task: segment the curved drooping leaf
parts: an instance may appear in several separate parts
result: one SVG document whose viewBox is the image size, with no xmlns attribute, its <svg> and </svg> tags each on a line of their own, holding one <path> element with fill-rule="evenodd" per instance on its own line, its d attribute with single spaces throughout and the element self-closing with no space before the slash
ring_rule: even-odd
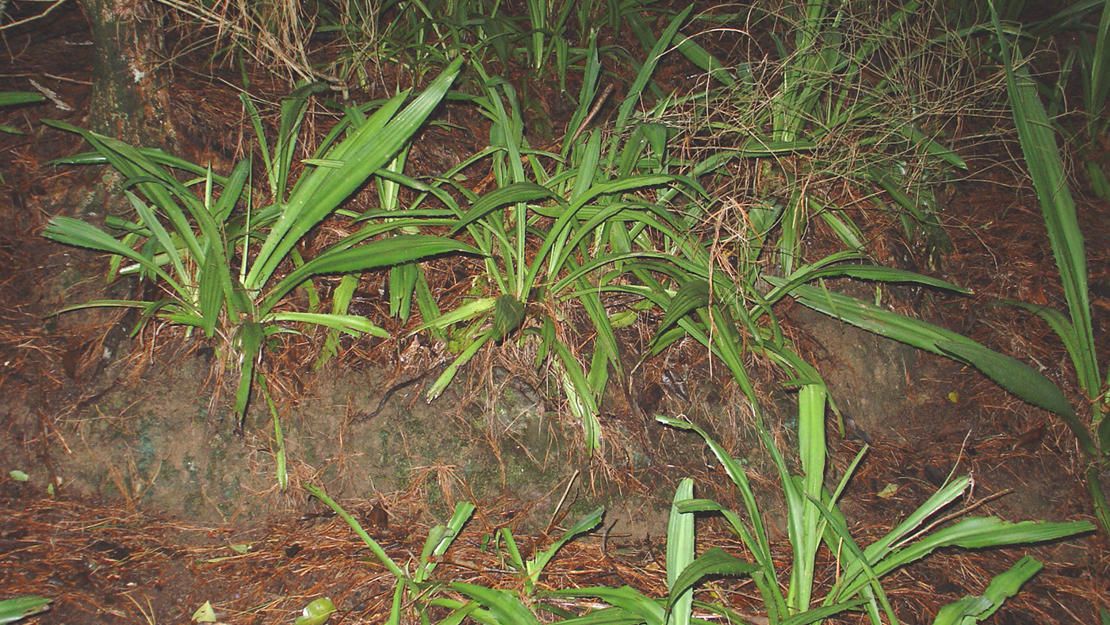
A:
<svg viewBox="0 0 1110 625">
<path fill-rule="evenodd" d="M 461 69 L 463 61 L 461 57 L 452 62 L 430 86 L 407 107 L 395 115 L 383 116 L 374 123 L 366 122 L 341 143 L 332 148 L 324 157 L 344 161 L 339 168 L 316 168 L 301 178 L 283 208 L 282 214 L 267 237 L 245 281 L 249 289 L 261 288 L 295 244 L 314 226 L 359 187 L 376 170 L 386 165 L 414 134 L 438 105 Z M 403 94 L 387 104 L 394 110 L 403 102 Z"/>
<path fill-rule="evenodd" d="M 743 560 L 726 552 L 722 548 L 714 547 L 704 553 L 686 567 L 673 582 L 669 599 L 669 605 L 673 606 L 677 597 L 705 577 L 711 575 L 737 576 L 750 574 L 762 570 L 760 566 Z"/>
<path fill-rule="evenodd" d="M 541 625 L 537 617 L 516 597 L 505 591 L 488 588 L 478 585 L 461 582 L 455 582 L 449 585 L 454 590 L 470 597 L 487 608 L 500 625 Z"/>
<path fill-rule="evenodd" d="M 937 347 L 945 354 L 971 364 L 1009 392 L 1030 403 L 1061 416 L 1074 429 L 1080 429 L 1086 436 L 1086 428 L 1082 427 L 1070 403 L 1056 384 L 1047 379 L 1041 372 L 1028 365 L 1013 358 L 996 352 L 977 343 L 969 343 L 946 340 L 936 341 Z"/>
<path fill-rule="evenodd" d="M 358 272 L 373 268 L 393 266 L 441 254 L 456 253 L 467 253 L 480 255 L 480 251 L 469 245 L 447 238 L 425 235 L 400 235 L 349 248 L 333 249 L 306 263 L 286 276 L 266 297 L 259 309 L 265 314 L 287 293 L 310 277 L 317 275 Z"/>
</svg>

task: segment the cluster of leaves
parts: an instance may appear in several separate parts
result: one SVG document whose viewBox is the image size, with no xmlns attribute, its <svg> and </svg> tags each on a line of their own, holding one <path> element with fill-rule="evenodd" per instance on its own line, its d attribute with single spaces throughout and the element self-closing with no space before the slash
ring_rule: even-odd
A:
<svg viewBox="0 0 1110 625">
<path fill-rule="evenodd" d="M 433 528 L 413 569 L 396 564 L 343 508 L 314 485 L 308 491 L 339 514 L 397 580 L 389 623 L 401 623 L 406 607 L 417 612 L 422 623 L 456 624 L 467 618 L 489 625 L 539 625 L 542 621 L 570 624 L 680 625 L 695 622 L 695 609 L 737 623 L 748 621 L 722 605 L 694 601 L 694 589 L 712 576 L 750 576 L 759 590 L 768 622 L 778 625 L 814 623 L 846 611 L 863 611 L 871 623 L 899 623 L 880 581 L 902 567 L 947 546 L 972 549 L 1026 544 L 1062 538 L 1093 530 L 1091 523 L 1008 523 L 992 517 L 970 517 L 938 529 L 935 517 L 965 495 L 972 481 L 964 476 L 944 486 L 886 535 L 862 549 L 852 537 L 836 502 L 867 449 L 862 450 L 831 494 L 825 488 L 825 391 L 819 384 L 804 385 L 799 398 L 799 436 L 808 443 L 798 452 L 802 475 L 792 475 L 783 454 L 775 447 L 754 403 L 760 437 L 777 470 L 788 509 L 789 540 L 794 549 L 788 585 L 784 594 L 760 510 L 744 468 L 705 432 L 688 422 L 660 416 L 661 423 L 700 434 L 738 489 L 745 507 L 743 516 L 711 500 L 695 498 L 693 480 L 681 480 L 674 497 L 667 534 L 667 596 L 654 600 L 633 587 L 597 587 L 537 593 L 539 577 L 564 544 L 600 525 L 604 510 L 595 511 L 566 531 L 560 539 L 526 560 L 520 553 L 510 531 L 502 529 L 493 543 L 505 549 L 505 559 L 520 575 L 519 591 L 500 590 L 463 582 L 444 583 L 433 577 L 437 556 L 443 556 L 475 509 L 471 503 L 460 503 L 448 525 Z M 942 609 L 933 623 L 970 625 L 989 617 L 1042 566 L 1027 556 L 995 578 L 983 596 L 968 596 Z M 698 554 L 695 515 L 721 514 L 743 544 L 753 562 L 715 547 Z M 824 547 L 839 556 L 837 581 L 822 600 L 814 596 L 814 580 L 827 577 L 817 570 L 817 552 Z M 599 598 L 608 607 L 592 607 L 580 615 L 546 600 L 547 596 L 568 599 Z"/>
<path fill-rule="evenodd" d="M 966 338 L 807 283 L 832 275 L 961 290 L 940 280 L 867 264 L 861 229 L 819 203 L 781 162 L 846 137 L 874 136 L 958 168 L 964 163 L 913 120 L 878 115 L 897 80 L 894 69 L 874 78 L 865 67 L 881 40 L 902 28 L 920 6 L 913 1 L 887 15 L 869 38 L 846 44 L 844 10 L 811 0 L 793 16 L 794 44 L 777 41 L 782 72 L 761 82 L 750 65 L 731 71 L 680 31 L 692 10 L 675 14 L 656 37 L 633 6 L 611 3 L 609 20 L 627 19 L 648 52 L 618 108 L 612 133 L 588 129 L 594 110 L 610 93 L 601 86 L 603 54 L 596 29 L 584 35 L 585 46 L 571 54 L 564 35 L 574 4 L 529 3 L 529 30 L 471 12 L 475 7 L 453 2 L 444 21 L 419 2 L 394 7 L 420 24 L 427 45 L 472 31 L 496 54 L 522 54 L 536 68 L 555 58 L 564 78 L 573 55 L 583 74 L 574 114 L 558 154 L 529 144 L 518 90 L 476 62 L 479 93 L 462 97 L 490 120 L 490 146 L 437 179 L 417 179 L 404 173 L 408 146 L 463 69 L 459 54 L 444 55 L 445 70 L 416 98 L 406 92 L 373 107 L 351 106 L 294 182 L 293 157 L 308 99 L 326 85 L 304 86 L 283 102 L 279 131 L 272 149 L 251 100 L 243 100 L 255 126 L 267 175 L 268 196 L 250 187 L 250 161 L 239 162 L 227 178 L 155 150 L 140 149 L 76 128 L 97 151 L 68 162 L 109 164 L 124 174 L 135 220 L 109 219 L 116 235 L 73 219 L 55 218 L 44 233 L 57 241 L 108 252 L 115 271 L 159 282 L 166 296 L 156 302 L 100 301 L 88 305 L 140 307 L 144 317 L 195 328 L 221 340 L 225 362 L 240 372 L 235 412 L 242 420 L 253 385 L 266 386 L 256 367 L 268 341 L 307 322 L 330 330 L 321 358 L 335 351 L 339 333 L 385 335 L 377 325 L 346 311 L 359 272 L 389 267 L 391 313 L 406 318 L 417 308 L 425 329 L 446 340 L 456 356 L 428 391 L 435 398 L 478 351 L 497 342 L 533 342 L 538 360 L 552 363 L 571 411 L 581 420 L 587 448 L 600 446 L 599 406 L 610 377 L 624 374 L 616 331 L 652 309 L 664 314 L 645 359 L 690 336 L 725 363 L 759 417 L 758 403 L 744 363 L 749 349 L 782 367 L 800 388 L 800 476 L 794 475 L 760 423 L 760 436 L 777 469 L 789 509 L 794 558 L 789 589 L 783 594 L 751 489 L 737 463 L 705 437 L 744 497 L 748 522 L 713 502 L 693 499 L 691 483 L 681 485 L 672 517 L 668 599 L 659 603 L 631 589 L 590 589 L 614 608 L 600 616 L 558 615 L 570 622 L 689 623 L 693 586 L 710 573 L 752 575 L 773 622 L 809 623 L 847 609 L 863 608 L 873 622 L 895 618 L 879 582 L 884 575 L 943 546 L 979 547 L 1047 540 L 1088 530 L 1088 524 L 1004 524 L 994 519 L 970 519 L 929 534 L 924 523 L 966 491 L 968 479 L 947 485 L 886 537 L 864 549 L 856 545 L 835 505 L 848 477 L 830 494 L 824 490 L 826 389 L 820 377 L 785 337 L 771 308 L 786 296 L 849 323 L 976 366 L 1015 394 L 1064 417 L 1090 459 L 1089 481 L 1101 524 L 1110 527 L 1098 479 L 1110 442 L 1105 403 L 1097 402 L 1089 425 L 1041 373 Z M 1011 99 L 1064 283 L 1071 315 L 1037 309 L 1062 337 L 1080 373 L 1082 390 L 1092 399 L 1106 394 L 1093 346 L 1083 250 L 1053 136 L 1027 76 L 1007 65 Z M 310 492 L 337 509 L 398 579 L 393 618 L 407 602 L 450 609 L 449 624 L 468 617 L 491 623 L 536 622 L 534 614 L 514 596 L 465 584 L 448 585 L 460 597 L 425 600 L 435 564 L 474 509 L 464 504 L 446 528 L 438 528 L 414 570 L 396 564 L 321 490 Z M 702 184 L 739 159 L 774 171 L 785 200 L 762 202 L 736 218 L 743 241 L 734 272 L 717 271 L 712 244 L 697 237 L 698 227 L 717 200 Z M 718 134 L 749 138 L 693 161 L 677 155 L 678 128 L 661 120 L 687 108 L 742 110 L 770 89 L 775 96 L 747 122 L 734 113 Z M 483 260 L 485 291 L 453 310 L 441 311 L 418 264 L 422 259 L 461 252 Z M 352 216 L 359 229 L 313 259 L 300 258 L 296 244 L 370 179 L 377 187 L 381 209 Z M 723 86 L 706 98 L 657 97 L 652 108 L 637 115 L 641 101 L 652 101 L 653 77 L 666 52 L 677 48 Z M 905 212 L 908 231 L 937 223 L 920 191 L 906 194 L 897 161 L 881 159 L 839 174 L 886 191 Z M 742 539 L 754 563 L 711 550 L 695 560 L 693 513 L 722 513 Z M 966 622 L 986 615 L 1037 568 L 1024 562 L 987 595 L 946 611 L 942 622 Z M 807 222 L 819 217 L 842 238 L 848 250 L 808 263 L 798 256 Z M 538 575 L 562 544 L 599 522 L 600 512 L 579 524 L 549 551 L 526 563 L 509 534 L 501 536 L 531 595 Z M 841 554 L 844 571 L 819 608 L 812 595 L 815 555 L 823 545 Z M 462 169 L 487 161 L 497 188 L 481 196 L 460 182 Z M 584 312 L 594 336 L 589 348 L 579 348 L 565 319 L 569 306 Z M 324 274 L 344 274 L 326 314 L 311 279 Z M 311 291 L 312 311 L 286 311 L 279 304 L 298 285 Z M 611 292 L 633 298 L 633 306 L 614 312 L 605 306 Z M 768 255 L 778 260 L 779 279 L 764 270 Z M 593 13 L 579 4 L 580 35 Z M 1003 29 L 996 24 L 1000 49 L 1010 61 Z M 402 204 L 402 188 L 416 191 L 415 200 Z M 817 166 L 831 169 L 846 162 L 830 158 Z M 384 41 L 410 45 L 397 34 Z"/>
<path fill-rule="evenodd" d="M 288 184 L 295 144 L 311 88 L 302 89 L 283 103 L 280 138 L 270 154 L 254 107 L 244 99 L 258 129 L 268 175 L 272 203 L 254 209 L 254 192 L 248 184 L 250 160 L 240 161 L 227 178 L 157 150 L 133 148 L 118 141 L 59 122 L 48 123 L 81 134 L 97 151 L 66 162 L 111 164 L 128 179 L 126 195 L 137 215 L 134 222 L 109 217 L 107 225 L 124 234 L 118 238 L 95 226 L 73 218 L 53 218 L 43 235 L 60 242 L 114 254 L 113 270 L 157 281 L 167 293 L 158 301 L 102 300 L 80 305 L 138 307 L 144 322 L 156 316 L 172 323 L 200 329 L 209 337 L 220 336 L 226 361 L 240 372 L 235 411 L 242 421 L 264 344 L 291 322 L 315 324 L 352 334 L 385 334 L 367 318 L 338 313 L 276 311 L 279 303 L 295 288 L 317 275 L 355 272 L 398 265 L 441 254 L 478 251 L 453 239 L 404 234 L 366 242 L 393 226 L 366 226 L 306 263 L 293 248 L 311 228 L 333 212 L 375 172 L 389 163 L 437 106 L 462 66 L 457 61 L 407 106 L 408 92 L 400 93 L 368 117 L 358 107 L 350 107 L 343 122 L 326 139 L 290 190 Z M 283 275 L 279 267 L 290 260 L 295 268 Z M 181 182 L 175 173 L 180 171 L 197 177 Z M 135 264 L 123 267 L 124 258 Z"/>
</svg>

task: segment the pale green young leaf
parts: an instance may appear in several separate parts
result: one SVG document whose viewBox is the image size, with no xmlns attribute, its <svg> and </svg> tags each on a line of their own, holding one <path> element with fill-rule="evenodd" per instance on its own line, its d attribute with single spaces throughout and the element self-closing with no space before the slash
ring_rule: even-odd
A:
<svg viewBox="0 0 1110 625">
<path fill-rule="evenodd" d="M 364 333 L 383 338 L 388 338 L 393 335 L 363 316 L 333 313 L 313 313 L 289 311 L 283 312 L 271 313 L 262 318 L 265 323 L 295 322 L 313 324 L 344 332 L 353 336 L 357 336 Z"/>
<path fill-rule="evenodd" d="M 496 305 L 497 298 L 489 297 L 476 299 L 453 310 L 431 319 L 413 331 L 417 332 L 430 328 L 445 329 L 455 324 L 470 320 L 489 313 Z"/>
<path fill-rule="evenodd" d="M 631 615 L 635 615 L 641 623 L 648 625 L 665 625 L 667 612 L 664 607 L 659 601 L 651 599 L 639 591 L 627 585 L 619 588 L 598 587 L 582 589 L 561 590 L 552 593 L 557 596 L 584 597 L 596 597 Z"/>
<path fill-rule="evenodd" d="M 519 599 L 508 592 L 462 582 L 454 582 L 449 585 L 454 590 L 468 596 L 486 607 L 499 625 L 542 625 L 538 619 Z"/>
<path fill-rule="evenodd" d="M 669 517 L 667 540 L 667 570 L 669 623 L 676 625 L 689 625 L 692 617 L 692 582 L 679 587 L 680 577 L 695 560 L 696 540 L 693 514 L 679 511 L 679 506 L 684 502 L 693 499 L 693 481 L 689 478 L 684 478 L 678 483 Z"/>
<path fill-rule="evenodd" d="M 483 332 L 469 345 L 463 350 L 455 360 L 450 363 L 430 387 L 427 393 L 427 400 L 430 402 L 437 398 L 456 376 L 459 368 L 466 364 L 490 339 L 490 332 Z"/>
<path fill-rule="evenodd" d="M 476 508 L 473 503 L 466 501 L 457 503 L 453 514 L 446 527 L 438 526 L 434 536 L 430 533 L 422 551 L 419 565 L 414 577 L 414 582 L 418 584 L 428 579 L 436 567 L 435 559 L 444 554 L 461 532 L 462 528 L 471 517 Z"/>
<path fill-rule="evenodd" d="M 0 601 L 0 623 L 11 623 L 44 611 L 48 610 L 52 599 L 31 595 L 24 596 Z"/>
<path fill-rule="evenodd" d="M 556 339 L 549 347 L 554 353 L 562 369 L 560 373 L 564 394 L 570 406 L 572 414 L 581 419 L 587 451 L 596 451 L 600 446 L 600 426 L 597 420 L 598 408 L 592 389 L 577 359 L 567 346 Z"/>
</svg>

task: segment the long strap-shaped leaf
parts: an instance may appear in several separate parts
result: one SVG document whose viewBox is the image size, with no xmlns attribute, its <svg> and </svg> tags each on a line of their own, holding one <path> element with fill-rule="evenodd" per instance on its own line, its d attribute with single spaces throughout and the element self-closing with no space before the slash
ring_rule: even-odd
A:
<svg viewBox="0 0 1110 625">
<path fill-rule="evenodd" d="M 405 109 L 380 128 L 369 120 L 325 156 L 343 162 L 338 168 L 317 167 L 306 176 L 312 177 L 295 189 L 278 221 L 264 243 L 246 279 L 246 287 L 253 290 L 261 288 L 290 250 L 307 232 L 349 196 L 376 170 L 386 165 L 419 128 L 438 105 L 461 69 L 463 61 L 461 57 L 453 62 L 430 86 Z"/>
<path fill-rule="evenodd" d="M 1013 358 L 989 349 L 964 336 L 925 322 L 892 312 L 841 294 L 826 291 L 807 285 L 800 285 L 791 294 L 801 303 L 813 309 L 879 335 L 937 354 L 955 358 L 972 365 L 1019 398 L 1059 415 L 1071 429 L 1085 452 L 1097 455 L 1097 450 L 1086 428 L 1081 422 L 1059 388 L 1034 368 Z M 766 277 L 776 287 L 785 283 L 782 278 Z"/>
<path fill-rule="evenodd" d="M 1009 97 L 1025 161 L 1037 192 L 1077 339 L 1076 350 L 1069 353 L 1076 368 L 1081 388 L 1090 396 L 1098 395 L 1100 379 L 1092 331 L 1084 241 L 1077 222 L 1075 204 L 1069 189 L 1054 131 L 1039 97 L 1036 85 L 1025 67 L 1013 67 L 1008 39 L 1003 33 L 993 2 L 991 11 L 1005 67 Z"/>
</svg>

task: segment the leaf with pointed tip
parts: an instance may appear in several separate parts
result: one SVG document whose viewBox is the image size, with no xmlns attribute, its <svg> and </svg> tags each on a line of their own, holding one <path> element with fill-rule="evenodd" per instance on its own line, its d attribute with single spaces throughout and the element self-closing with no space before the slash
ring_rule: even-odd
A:
<svg viewBox="0 0 1110 625">
<path fill-rule="evenodd" d="M 669 600 L 669 607 L 674 605 L 676 598 L 682 593 L 699 582 L 703 578 L 710 575 L 733 576 L 745 575 L 762 570 L 760 566 L 743 560 L 726 552 L 722 548 L 715 547 L 708 550 L 687 566 L 675 580 L 671 589 Z"/>
<path fill-rule="evenodd" d="M 349 248 L 333 249 L 306 263 L 286 276 L 267 296 L 260 308 L 264 312 L 269 311 L 287 293 L 310 277 L 318 275 L 358 272 L 369 269 L 396 265 L 446 253 L 467 253 L 480 255 L 480 250 L 452 239 L 426 235 L 400 235 Z"/>
<path fill-rule="evenodd" d="M 660 325 L 653 343 L 659 340 L 663 332 L 667 331 L 681 319 L 693 311 L 708 305 L 710 297 L 710 288 L 707 280 L 693 279 L 682 284 L 666 307 L 666 313 Z"/>
</svg>

